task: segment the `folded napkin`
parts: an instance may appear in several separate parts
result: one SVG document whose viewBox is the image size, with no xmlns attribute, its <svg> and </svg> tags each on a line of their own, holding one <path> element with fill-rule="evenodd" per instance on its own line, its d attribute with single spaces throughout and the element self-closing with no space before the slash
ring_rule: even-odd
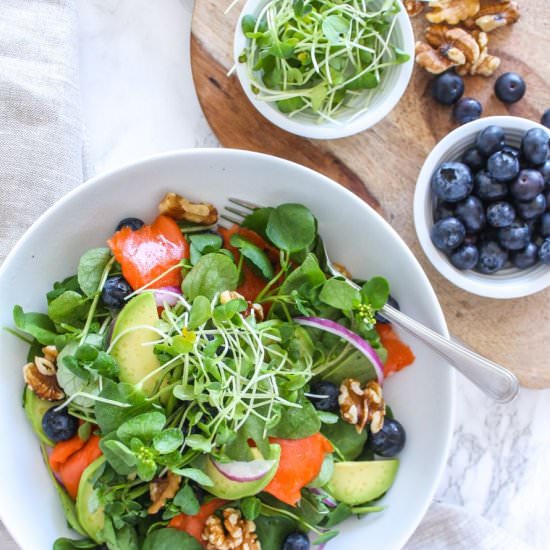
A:
<svg viewBox="0 0 550 550">
<path fill-rule="evenodd" d="M 0 0 L 0 261 L 4 258 L 20 236 L 35 219 L 58 199 L 82 181 L 82 136 L 79 103 L 76 9 L 72 0 Z"/>
<path fill-rule="evenodd" d="M 24 230 L 49 206 L 82 181 L 82 134 L 79 104 L 75 6 L 71 0 L 0 0 L 0 261 L 4 258 Z M 527 546 L 511 537 L 482 518 L 473 516 L 456 507 L 434 503 L 420 526 L 406 546 L 406 550 L 500 550 L 527 550 Z M 5 550 L 18 548 L 0 525 L 0 547 Z"/>
</svg>

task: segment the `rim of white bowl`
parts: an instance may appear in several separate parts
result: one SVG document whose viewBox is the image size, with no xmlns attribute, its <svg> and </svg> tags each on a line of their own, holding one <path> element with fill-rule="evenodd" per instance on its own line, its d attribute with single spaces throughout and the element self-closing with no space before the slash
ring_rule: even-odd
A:
<svg viewBox="0 0 550 550">
<path fill-rule="evenodd" d="M 402 0 L 397 0 L 401 7 L 400 12 L 396 15 L 397 21 L 395 32 L 400 34 L 399 38 L 401 49 L 410 54 L 410 59 L 405 63 L 391 67 L 386 74 L 394 77 L 393 86 L 388 90 L 383 90 L 383 83 L 379 89 L 387 93 L 380 103 L 360 116 L 348 122 L 344 122 L 340 125 L 329 123 L 303 122 L 289 117 L 277 109 L 273 104 L 258 100 L 252 91 L 245 64 L 238 61 L 239 57 L 244 49 L 248 40 L 242 32 L 241 27 L 242 18 L 248 14 L 257 14 L 259 9 L 270 0 L 247 0 L 241 12 L 235 29 L 234 42 L 234 60 L 237 76 L 242 88 L 252 105 L 269 121 L 280 128 L 294 134 L 311 139 L 335 139 L 347 137 L 369 129 L 385 118 L 398 104 L 405 92 L 412 76 L 414 61 L 415 38 L 410 19 L 403 6 Z"/>
<path fill-rule="evenodd" d="M 524 118 L 511 116 L 492 116 L 477 120 L 456 128 L 438 143 L 425 160 L 417 180 L 414 197 L 414 220 L 416 232 L 424 253 L 438 272 L 456 286 L 473 294 L 485 297 L 499 299 L 510 299 L 524 297 L 540 291 L 550 286 L 550 266 L 538 264 L 532 268 L 523 271 L 516 268 L 508 268 L 490 276 L 470 270 L 460 271 L 453 266 L 444 254 L 433 245 L 430 236 L 430 230 L 433 224 L 433 206 L 430 188 L 431 178 L 438 165 L 446 161 L 459 159 L 462 153 L 474 143 L 475 135 L 484 128 L 493 124 L 501 126 L 505 131 L 507 138 L 518 144 L 523 134 L 531 128 L 541 128 L 550 134 L 549 129 L 540 124 Z"/>
<path fill-rule="evenodd" d="M 330 178 L 316 171 L 291 161 L 270 155 L 245 150 L 214 148 L 198 148 L 194 149 L 178 149 L 151 155 L 132 161 L 113 169 L 95 176 L 75 188 L 40 215 L 38 219 L 28 228 L 9 253 L 0 267 L 0 281 L 23 246 L 40 228 L 42 221 L 54 215 L 59 205 L 69 201 L 75 196 L 104 179 L 130 171 L 142 165 L 184 155 L 236 155 L 256 157 L 268 159 L 272 162 L 293 165 L 295 169 L 312 173 L 326 181 L 326 185 L 334 188 L 339 192 L 346 195 L 352 200 L 358 202 L 373 215 L 383 222 L 387 230 L 395 237 L 401 249 L 401 253 L 406 254 L 417 267 L 425 288 L 430 297 L 436 318 L 438 327 L 434 327 L 439 333 L 448 338 L 449 334 L 448 329 L 442 309 L 436 294 L 425 272 L 415 256 L 396 231 L 382 216 L 354 194 Z M 453 368 L 448 368 L 449 398 L 447 402 L 448 428 L 443 445 L 443 452 L 435 475 L 427 493 L 426 501 L 416 509 L 411 526 L 401 534 L 398 547 L 404 546 L 427 512 L 444 472 L 451 447 L 456 411 L 456 374 Z M 0 518 L 14 539 L 18 542 L 18 533 L 9 522 L 3 520 L 0 506 Z"/>
</svg>

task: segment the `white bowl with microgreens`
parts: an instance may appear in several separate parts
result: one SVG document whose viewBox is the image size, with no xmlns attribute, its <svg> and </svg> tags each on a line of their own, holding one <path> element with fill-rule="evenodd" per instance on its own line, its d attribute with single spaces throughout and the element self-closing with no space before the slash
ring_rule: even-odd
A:
<svg viewBox="0 0 550 550">
<path fill-rule="evenodd" d="M 314 352 L 327 349 L 331 372 L 340 365 L 342 352 L 355 372 L 370 352 L 375 380 L 382 381 L 379 356 L 363 337 L 344 328 L 345 320 L 310 318 L 314 302 L 307 299 L 308 285 L 300 283 L 297 291 L 306 319 L 298 313 L 286 339 L 302 334 L 302 345 L 293 348 L 293 366 L 286 375 L 287 386 L 279 385 L 273 371 L 290 366 L 281 333 L 269 332 L 288 321 L 271 319 L 262 324 L 239 298 L 224 303 L 212 285 L 236 287 L 239 277 L 232 253 L 208 252 L 207 247 L 220 247 L 220 236 L 201 228 L 201 240 L 186 236 L 195 248 L 189 259 L 160 271 L 154 280 L 163 280 L 162 290 L 154 293 L 139 286 L 139 273 L 127 271 L 139 255 L 114 263 L 125 241 L 137 246 L 144 237 L 148 259 L 153 250 L 178 253 L 186 226 L 158 217 L 159 203 L 167 191 L 223 209 L 233 196 L 261 205 L 287 205 L 268 212 L 266 234 L 270 241 L 282 243 L 279 272 L 293 272 L 307 260 L 289 256 L 290 246 L 305 246 L 319 231 L 334 262 L 341 262 L 356 278 L 369 279 L 358 302 L 343 280 L 322 274 L 312 251 L 301 275 L 313 276 L 333 304 L 351 303 L 361 323 L 372 317 L 374 300 L 387 297 L 387 280 L 403 311 L 443 335 L 448 334 L 442 311 L 430 283 L 411 251 L 386 221 L 355 195 L 319 173 L 282 159 L 245 151 L 212 149 L 171 152 L 140 161 L 87 181 L 42 215 L 14 248 L 0 269 L 0 325 L 11 329 L 0 332 L 4 376 L 0 385 L 0 428 L 5 445 L 0 460 L 4 474 L 0 513 L 2 522 L 23 550 L 45 550 L 59 537 L 79 538 L 66 521 L 98 540 L 120 545 L 136 534 L 130 522 L 146 523 L 151 529 L 143 548 L 198 548 L 198 542 L 176 528 L 163 526 L 175 514 L 198 509 L 189 477 L 209 491 L 255 490 L 279 470 L 281 439 L 299 439 L 279 434 L 277 443 L 269 444 L 269 459 L 260 446 L 268 443 L 263 432 L 221 432 L 219 426 L 229 426 L 251 409 L 267 414 L 278 430 L 332 429 L 331 441 L 347 430 L 346 441 L 362 451 L 364 443 L 353 426 L 334 414 L 315 409 L 296 388 L 308 383 Z M 453 428 L 455 392 L 454 370 L 437 355 L 405 333 L 398 335 L 417 357 L 412 365 L 384 379 L 383 398 L 406 431 L 406 442 L 397 458 L 331 459 L 314 480 L 327 489 L 311 485 L 296 497 L 309 500 L 336 521 L 335 502 L 368 485 L 378 491 L 375 504 L 358 508 L 355 501 L 337 510 L 352 515 L 338 526 L 339 533 L 327 548 L 364 549 L 366 539 L 373 548 L 397 550 L 406 544 L 431 503 L 447 461 Z M 44 427 L 44 403 L 25 389 L 25 412 L 20 401 L 24 387 L 22 372 L 29 352 L 30 334 L 58 345 L 67 359 L 43 359 L 40 365 L 44 370 L 51 361 L 89 385 L 84 393 L 59 378 L 67 395 L 61 405 L 47 405 L 48 414 L 58 408 L 98 424 L 96 429 L 85 421 L 78 433 L 91 453 L 99 436 L 103 457 L 94 456 L 75 487 L 71 467 L 57 472 L 65 489 L 46 470 L 38 437 L 47 446 L 52 426 Z M 259 500 L 229 500 L 244 513 L 257 514 L 258 534 L 266 541 L 280 540 L 283 519 L 267 521 L 267 512 L 291 519 L 292 530 L 302 531 L 309 522 L 322 523 L 323 517 L 305 516 L 304 507 L 285 508 L 262 492 Z M 148 480 L 165 475 L 163 463 L 179 478 L 180 490 L 155 519 L 146 512 L 150 502 Z M 284 424 L 253 400 L 266 399 L 276 407 L 292 398 L 296 414 L 309 413 L 307 425 L 288 416 Z M 269 262 L 242 238 L 230 241 L 268 272 Z M 367 465 L 391 465 L 392 484 L 376 475 L 366 477 Z M 223 459 L 234 452 L 217 441 L 240 441 L 248 459 Z M 298 300 L 272 283 L 270 294 L 288 308 Z M 120 291 L 128 298 L 116 318 L 112 335 L 108 329 Z M 214 406 L 208 400 L 224 392 L 236 411 Z M 204 385 L 205 369 L 214 377 L 224 373 L 225 385 L 213 380 Z M 183 286 L 164 280 L 165 275 L 181 275 L 184 268 Z M 120 279 L 121 270 L 136 292 L 131 298 Z M 193 369 L 195 383 L 182 386 L 186 368 Z M 347 470 L 346 496 L 335 478 L 339 463 L 340 481 Z M 315 526 L 314 539 L 337 534 Z M 312 347 L 303 332 L 315 335 L 310 327 L 321 329 Z M 215 441 L 218 455 L 200 454 Z M 360 468 L 362 475 L 351 476 L 346 463 Z M 234 364 L 244 368 L 253 359 L 255 368 L 234 372 Z M 135 226 L 114 230 L 120 219 Z M 277 392 L 259 379 L 264 376 L 276 384 Z M 249 447 L 248 436 L 260 441 L 254 451 Z M 322 437 L 313 440 L 332 456 Z M 323 354 L 315 357 L 315 365 L 326 366 Z M 79 354 L 68 348 L 73 334 Z M 156 236 L 169 246 L 155 249 Z M 146 388 L 162 372 L 170 375 Z M 191 461 L 183 467 L 176 466 L 184 455 Z M 179 423 L 180 419 L 192 422 L 197 431 Z M 223 333 L 228 341 L 223 346 L 215 339 Z M 147 359 L 148 374 L 138 373 Z M 286 231 L 298 222 L 302 231 Z M 218 328 L 232 318 L 228 331 Z M 363 352 L 345 348 L 344 340 Z M 156 302 L 164 304 L 160 320 Z M 71 323 L 52 324 L 51 317 Z M 208 290 L 215 308 L 202 293 Z M 148 224 L 140 230 L 136 217 Z M 168 402 L 159 395 L 172 391 Z M 305 458 L 296 467 L 310 467 Z M 77 503 L 68 497 L 71 485 Z M 68 460 L 57 454 L 54 461 Z"/>
<path fill-rule="evenodd" d="M 384 119 L 398 103 L 405 92 L 413 70 L 415 40 L 409 17 L 399 0 L 379 0 L 363 2 L 324 0 L 317 2 L 282 0 L 248 0 L 243 7 L 234 35 L 234 56 L 237 76 L 246 95 L 256 109 L 273 124 L 293 134 L 316 139 L 343 138 L 366 130 Z"/>
</svg>

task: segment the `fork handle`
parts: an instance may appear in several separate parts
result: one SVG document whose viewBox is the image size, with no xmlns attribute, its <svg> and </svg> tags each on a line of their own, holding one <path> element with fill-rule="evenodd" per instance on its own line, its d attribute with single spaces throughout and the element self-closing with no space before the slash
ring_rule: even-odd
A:
<svg viewBox="0 0 550 550">
<path fill-rule="evenodd" d="M 498 402 L 507 403 L 513 400 L 519 392 L 519 384 L 515 375 L 500 365 L 482 356 L 465 346 L 452 339 L 448 339 L 413 319 L 390 305 L 385 305 L 382 310 L 384 317 L 414 335 L 435 351 L 445 358 L 458 370 L 481 390 Z"/>
</svg>

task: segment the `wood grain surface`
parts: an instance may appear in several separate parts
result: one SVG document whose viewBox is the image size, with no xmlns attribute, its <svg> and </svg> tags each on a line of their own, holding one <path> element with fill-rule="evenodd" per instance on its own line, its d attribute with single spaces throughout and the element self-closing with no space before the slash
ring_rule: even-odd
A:
<svg viewBox="0 0 550 550">
<path fill-rule="evenodd" d="M 429 95 L 429 78 L 422 70 L 416 69 L 406 94 L 390 116 L 373 128 L 361 134 L 340 140 L 318 141 L 297 137 L 275 127 L 258 113 L 248 101 L 236 77 L 225 76 L 232 65 L 233 30 L 243 2 L 224 16 L 229 0 L 197 0 L 192 25 L 191 61 L 196 88 L 205 116 L 223 146 L 258 151 L 289 159 L 324 173 L 351 190 L 383 214 L 410 247 L 425 269 L 438 295 L 452 333 L 479 351 L 514 371 L 524 386 L 534 388 L 550 387 L 550 289 L 526 298 L 511 300 L 495 300 L 478 297 L 456 288 L 436 272 L 424 255 L 417 240 L 413 224 L 412 209 L 415 180 L 426 156 L 439 140 L 454 128 L 450 110 L 436 104 Z M 550 106 L 550 6 L 547 0 L 522 0 L 520 21 L 512 27 L 499 30 L 491 36 L 491 52 L 503 58 L 501 68 L 493 78 L 471 77 L 466 80 L 466 94 L 478 98 L 484 106 L 484 115 L 509 114 L 539 120 L 543 111 Z M 523 100 L 513 106 L 505 106 L 493 96 L 493 82 L 497 75 L 510 70 L 518 71 L 527 81 L 527 93 Z M 421 37 L 424 23 L 420 17 L 414 23 L 416 36 Z"/>
</svg>

